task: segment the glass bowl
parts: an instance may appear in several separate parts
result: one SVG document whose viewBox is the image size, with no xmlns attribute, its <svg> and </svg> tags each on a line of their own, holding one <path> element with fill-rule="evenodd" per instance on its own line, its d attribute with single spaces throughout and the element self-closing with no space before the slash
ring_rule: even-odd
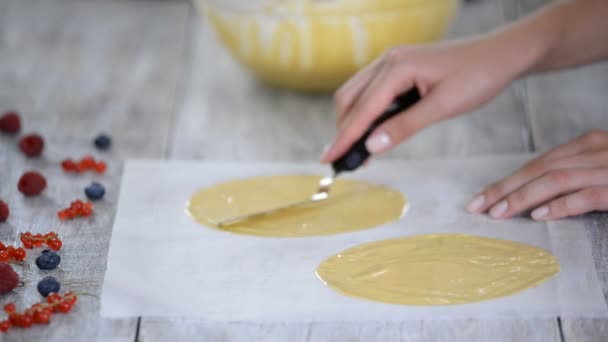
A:
<svg viewBox="0 0 608 342">
<path fill-rule="evenodd" d="M 196 0 L 199 7 L 231 54 L 259 78 L 267 83 L 278 87 L 309 92 L 329 92 L 335 90 L 358 70 L 392 47 L 400 45 L 425 43 L 442 39 L 458 9 L 459 0 L 234 0 Z"/>
</svg>

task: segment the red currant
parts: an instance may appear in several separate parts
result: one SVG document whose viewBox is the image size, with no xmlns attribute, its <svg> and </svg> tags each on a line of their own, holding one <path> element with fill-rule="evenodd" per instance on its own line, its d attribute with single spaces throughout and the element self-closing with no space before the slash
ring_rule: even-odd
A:
<svg viewBox="0 0 608 342">
<path fill-rule="evenodd" d="M 100 161 L 96 163 L 94 167 L 96 171 L 97 172 L 101 174 L 105 173 L 107 166 L 105 162 L 101 161 Z"/>
<path fill-rule="evenodd" d="M 62 302 L 58 304 L 53 307 L 58 311 L 56 312 L 64 313 L 68 313 L 71 309 L 71 304 L 68 302 L 62 301 L 64 302 Z"/>
<path fill-rule="evenodd" d="M 47 241 L 47 245 L 53 250 L 56 251 L 60 250 L 62 246 L 62 242 L 58 239 L 56 238 L 50 239 L 52 240 Z"/>
<path fill-rule="evenodd" d="M 48 324 L 50 321 L 51 315 L 52 314 L 45 310 L 43 311 L 36 311 L 33 316 L 33 322 L 37 324 Z"/>
<path fill-rule="evenodd" d="M 62 296 L 56 293 L 50 293 L 47 297 L 47 301 L 50 305 L 51 304 L 58 302 L 62 300 Z"/>
<path fill-rule="evenodd" d="M 6 303 L 3 308 L 5 312 L 9 314 L 13 312 L 15 312 L 16 308 L 14 303 Z"/>
<path fill-rule="evenodd" d="M 24 261 L 26 257 L 26 251 L 22 248 L 16 248 L 18 249 L 14 249 L 11 254 L 14 259 L 18 261 Z"/>
<path fill-rule="evenodd" d="M 0 332 L 6 332 L 10 329 L 11 325 L 11 322 L 7 320 L 0 322 Z"/>
<path fill-rule="evenodd" d="M 77 167 L 76 163 L 72 160 L 71 159 L 67 159 L 63 161 L 62 161 L 61 165 L 64 171 L 69 172 L 73 171 L 77 171 Z"/>
<path fill-rule="evenodd" d="M 1 252 L 0 250 L 0 262 L 8 262 L 11 258 L 11 257 L 10 253 L 6 250 L 2 250 Z"/>
</svg>

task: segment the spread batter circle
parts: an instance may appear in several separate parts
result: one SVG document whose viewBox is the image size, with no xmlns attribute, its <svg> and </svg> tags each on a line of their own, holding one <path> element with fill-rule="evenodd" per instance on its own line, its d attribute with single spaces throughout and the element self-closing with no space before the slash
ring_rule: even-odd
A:
<svg viewBox="0 0 608 342">
<path fill-rule="evenodd" d="M 333 185 L 328 199 L 322 202 L 283 211 L 275 214 L 238 223 L 221 229 L 236 233 L 259 236 L 278 237 L 299 237 L 329 235 L 356 231 L 375 227 L 400 219 L 407 210 L 407 199 L 402 193 L 384 186 L 357 180 L 339 178 Z M 216 222 L 231 217 L 235 217 L 302 200 L 310 197 L 318 187 L 321 176 L 311 175 L 277 175 L 237 180 L 216 185 L 200 191 L 193 195 L 188 204 L 188 211 L 195 220 L 206 226 L 218 228 Z"/>
<path fill-rule="evenodd" d="M 469 303 L 487 300 L 511 295 L 539 285 L 559 272 L 559 265 L 555 256 L 539 248 L 515 242 L 462 234 L 432 234 L 374 242 L 357 246 L 342 252 L 322 262 L 317 270 L 317 275 L 326 285 L 343 294 L 364 299 L 394 304 L 431 306 Z"/>
</svg>

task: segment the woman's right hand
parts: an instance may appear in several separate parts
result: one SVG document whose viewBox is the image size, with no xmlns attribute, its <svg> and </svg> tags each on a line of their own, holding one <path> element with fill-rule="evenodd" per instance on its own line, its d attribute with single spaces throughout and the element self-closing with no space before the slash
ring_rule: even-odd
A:
<svg viewBox="0 0 608 342">
<path fill-rule="evenodd" d="M 322 162 L 330 163 L 342 156 L 349 148 L 367 129 L 374 120 L 388 107 L 395 97 L 416 86 L 422 95 L 423 99 L 410 109 L 386 122 L 375 130 L 367 141 L 368 150 L 372 153 L 379 153 L 387 151 L 422 129 L 436 122 L 476 109 L 492 99 L 530 66 L 532 59 L 527 52 L 516 51 L 506 42 L 495 36 L 490 35 L 466 41 L 407 47 L 399 47 L 392 49 L 362 70 L 339 89 L 335 96 L 338 128 L 339 132 L 335 141 L 323 157 Z"/>
</svg>

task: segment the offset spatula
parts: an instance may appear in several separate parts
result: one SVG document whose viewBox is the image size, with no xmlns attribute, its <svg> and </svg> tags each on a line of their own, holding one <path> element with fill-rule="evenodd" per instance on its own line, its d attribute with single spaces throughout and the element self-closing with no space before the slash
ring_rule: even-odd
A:
<svg viewBox="0 0 608 342">
<path fill-rule="evenodd" d="M 316 193 L 309 198 L 301 201 L 274 208 L 237 217 L 230 218 L 217 222 L 218 227 L 225 227 L 240 222 L 259 217 L 268 215 L 288 209 L 322 201 L 328 198 L 331 187 L 336 177 L 343 172 L 354 171 L 364 164 L 371 154 L 366 147 L 366 142 L 373 131 L 386 121 L 417 103 L 421 98 L 418 89 L 414 88 L 409 91 L 397 97 L 385 112 L 373 122 L 363 135 L 358 139 L 346 153 L 332 164 L 333 174 L 322 178 Z"/>
</svg>

